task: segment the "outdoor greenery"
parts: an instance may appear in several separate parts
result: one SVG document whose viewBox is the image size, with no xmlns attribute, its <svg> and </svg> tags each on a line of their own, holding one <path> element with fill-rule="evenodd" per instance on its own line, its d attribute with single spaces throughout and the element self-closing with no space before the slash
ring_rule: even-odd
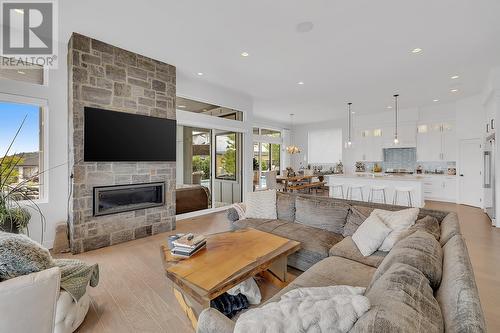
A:
<svg viewBox="0 0 500 333">
<path fill-rule="evenodd" d="M 18 128 L 14 137 L 11 141 L 4 155 L 0 160 L 0 229 L 4 231 L 16 233 L 26 231 L 29 235 L 29 230 L 28 226 L 31 218 L 31 214 L 28 208 L 37 212 L 40 216 L 40 220 L 42 227 L 41 241 L 43 244 L 43 233 L 45 230 L 45 218 L 39 206 L 27 195 L 25 190 L 26 186 L 41 175 L 41 171 L 37 173 L 32 177 L 19 182 L 17 172 L 19 163 L 23 160 L 23 154 L 15 154 L 9 157 L 9 153 L 19 133 L 25 122 L 26 116 Z"/>
<path fill-rule="evenodd" d="M 19 173 L 18 168 L 14 167 L 24 162 L 23 161 L 22 155 L 14 155 L 12 156 L 5 156 L 1 159 L 0 164 L 0 183 L 12 184 L 18 181 Z"/>
<path fill-rule="evenodd" d="M 195 155 L 192 160 L 193 172 L 195 172 L 202 171 L 203 173 L 202 179 L 209 179 L 210 177 L 210 158 L 209 156 L 205 156 Z"/>
<path fill-rule="evenodd" d="M 226 146 L 223 154 L 217 153 L 216 160 L 216 177 L 220 179 L 235 180 L 236 178 L 237 157 L 236 150 L 236 133 L 223 134 L 227 139 L 225 142 Z"/>
</svg>

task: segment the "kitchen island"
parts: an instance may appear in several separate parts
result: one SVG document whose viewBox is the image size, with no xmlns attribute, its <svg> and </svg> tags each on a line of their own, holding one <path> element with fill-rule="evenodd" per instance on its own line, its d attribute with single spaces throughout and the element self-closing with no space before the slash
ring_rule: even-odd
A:
<svg viewBox="0 0 500 333">
<path fill-rule="evenodd" d="M 327 182 L 326 186 L 329 186 L 329 197 L 341 197 L 340 187 L 334 188 L 333 185 L 342 185 L 344 194 L 347 196 L 347 191 L 350 186 L 361 186 L 364 201 L 368 201 L 371 187 L 385 187 L 386 199 L 388 204 L 392 204 L 396 188 L 407 189 L 411 189 L 412 206 L 422 208 L 425 203 L 423 194 L 423 177 L 420 175 L 398 175 L 379 173 L 360 173 L 358 174 L 337 174 L 325 176 Z M 402 205 L 408 205 L 408 195 L 405 193 L 398 193 L 397 204 Z M 382 191 L 375 191 L 373 197 L 373 202 L 383 202 L 383 196 Z M 352 200 L 361 200 L 360 191 L 356 189 L 352 191 Z"/>
</svg>

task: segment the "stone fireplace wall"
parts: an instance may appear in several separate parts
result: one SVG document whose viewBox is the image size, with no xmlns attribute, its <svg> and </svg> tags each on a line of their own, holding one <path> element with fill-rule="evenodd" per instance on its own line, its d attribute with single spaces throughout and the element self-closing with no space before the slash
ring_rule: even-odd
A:
<svg viewBox="0 0 500 333">
<path fill-rule="evenodd" d="M 91 250 L 175 229 L 175 162 L 83 162 L 84 107 L 89 106 L 109 110 L 166 118 L 175 120 L 176 71 L 175 67 L 125 50 L 79 34 L 74 33 L 69 42 L 68 66 L 69 106 L 69 161 L 72 187 L 69 203 L 71 250 L 75 253 Z M 97 217 L 93 217 L 93 187 L 98 186 L 143 183 L 165 181 L 165 206 Z"/>
</svg>

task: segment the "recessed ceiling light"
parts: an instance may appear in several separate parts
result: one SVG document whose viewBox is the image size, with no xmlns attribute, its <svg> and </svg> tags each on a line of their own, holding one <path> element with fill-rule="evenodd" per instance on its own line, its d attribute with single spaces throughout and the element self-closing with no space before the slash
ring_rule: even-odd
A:
<svg viewBox="0 0 500 333">
<path fill-rule="evenodd" d="M 184 105 L 178 105 L 178 108 L 186 108 L 186 106 Z"/>
<path fill-rule="evenodd" d="M 355 111 L 351 111 L 351 114 L 355 114 Z"/>
<path fill-rule="evenodd" d="M 198 76 L 202 76 L 205 74 L 201 72 L 198 72 L 197 74 Z"/>
<path fill-rule="evenodd" d="M 392 109 L 392 106 L 388 105 L 390 106 L 385 107 L 388 109 Z"/>
<path fill-rule="evenodd" d="M 14 9 L 15 12 L 19 14 L 24 14 L 24 10 L 22 9 Z"/>
<path fill-rule="evenodd" d="M 302 22 L 296 25 L 296 31 L 300 33 L 305 33 L 309 32 L 313 29 L 314 25 L 313 23 L 309 21 L 304 21 L 306 22 Z"/>
<path fill-rule="evenodd" d="M 454 93 L 458 92 L 458 89 L 452 89 L 450 90 L 453 94 Z"/>
<path fill-rule="evenodd" d="M 304 85 L 304 82 L 302 81 L 300 81 L 296 84 L 300 85 Z"/>
<path fill-rule="evenodd" d="M 247 52 L 242 52 L 241 55 L 243 57 L 248 57 L 249 55 L 249 53 Z"/>
<path fill-rule="evenodd" d="M 18 74 L 23 74 L 21 75 L 27 74 L 23 71 L 17 71 Z"/>
<path fill-rule="evenodd" d="M 411 52 L 415 54 L 418 53 L 422 52 L 422 49 L 420 48 L 414 48 Z"/>
<path fill-rule="evenodd" d="M 207 110 L 208 109 L 203 109 L 203 112 L 206 112 Z"/>
<path fill-rule="evenodd" d="M 433 102 L 439 102 L 439 99 L 433 99 Z"/>
<path fill-rule="evenodd" d="M 459 75 L 455 75 L 450 77 L 452 78 L 450 79 L 458 79 L 459 77 Z"/>
</svg>

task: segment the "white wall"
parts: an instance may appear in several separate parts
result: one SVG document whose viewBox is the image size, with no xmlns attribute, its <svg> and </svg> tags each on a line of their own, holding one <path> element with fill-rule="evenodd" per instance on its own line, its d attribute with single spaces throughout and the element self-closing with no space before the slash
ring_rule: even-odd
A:
<svg viewBox="0 0 500 333">
<path fill-rule="evenodd" d="M 42 86 L 0 79 L 0 93 L 33 97 L 45 100 L 48 106 L 47 113 L 48 139 L 48 153 L 45 170 L 51 169 L 47 176 L 48 180 L 47 194 L 44 200 L 39 201 L 38 205 L 42 210 L 47 222 L 46 231 L 44 235 L 44 245 L 50 247 L 54 239 L 55 224 L 67 221 L 68 180 L 67 149 L 67 121 L 68 115 L 66 58 L 67 50 L 67 44 L 60 43 L 59 48 L 60 55 L 64 55 L 59 58 L 59 69 L 48 71 L 48 86 Z M 29 226 L 31 238 L 40 242 L 42 233 L 39 215 L 34 212 Z"/>
</svg>

